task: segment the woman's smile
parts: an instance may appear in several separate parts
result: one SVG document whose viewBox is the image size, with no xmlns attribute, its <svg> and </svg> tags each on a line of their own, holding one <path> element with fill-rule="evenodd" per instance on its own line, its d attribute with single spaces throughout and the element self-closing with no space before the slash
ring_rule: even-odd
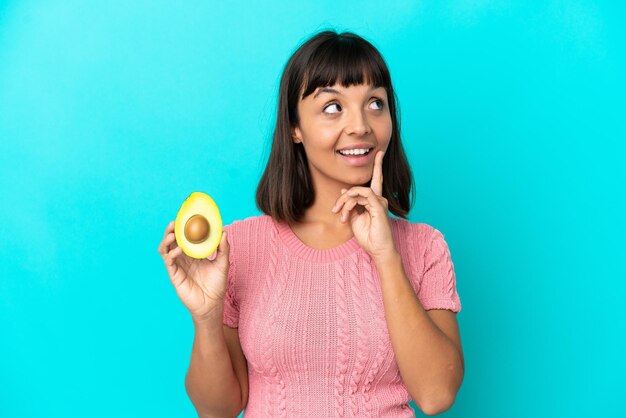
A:
<svg viewBox="0 0 626 418">
<path fill-rule="evenodd" d="M 364 154 L 349 155 L 345 155 L 337 151 L 336 153 L 340 158 L 344 162 L 348 165 L 358 167 L 365 166 L 369 166 L 373 159 L 375 155 L 375 149 L 371 149 Z"/>
</svg>

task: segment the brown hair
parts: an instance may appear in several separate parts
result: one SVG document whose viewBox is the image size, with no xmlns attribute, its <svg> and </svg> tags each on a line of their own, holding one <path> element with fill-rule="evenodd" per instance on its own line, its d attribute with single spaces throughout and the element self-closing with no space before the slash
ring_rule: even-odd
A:
<svg viewBox="0 0 626 418">
<path fill-rule="evenodd" d="M 413 177 L 400 138 L 400 120 L 396 112 L 397 100 L 386 63 L 376 48 L 362 37 L 349 32 L 337 33 L 328 29 L 313 36 L 299 47 L 286 64 L 280 83 L 276 124 L 269 159 L 256 191 L 256 205 L 264 213 L 277 220 L 292 222 L 299 222 L 314 200 L 314 190 L 303 145 L 292 141 L 293 131 L 299 124 L 298 103 L 301 91 L 303 100 L 319 87 L 330 86 L 338 82 L 345 87 L 362 84 L 365 78 L 368 84 L 386 89 L 392 122 L 392 132 L 389 144 L 383 160 L 383 195 L 388 201 L 388 211 L 405 219 L 414 202 L 415 196 Z M 369 180 L 364 186 L 370 186 Z"/>
</svg>

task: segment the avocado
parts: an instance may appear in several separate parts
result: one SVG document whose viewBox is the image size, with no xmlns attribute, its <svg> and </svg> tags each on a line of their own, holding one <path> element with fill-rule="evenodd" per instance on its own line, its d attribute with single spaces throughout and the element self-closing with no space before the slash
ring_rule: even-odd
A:
<svg viewBox="0 0 626 418">
<path fill-rule="evenodd" d="M 182 204 L 175 219 L 175 237 L 178 245 L 186 255 L 193 258 L 200 259 L 207 258 L 213 253 L 220 243 L 222 234 L 222 220 L 217 206 L 213 199 L 207 194 L 202 192 L 192 192 Z"/>
</svg>

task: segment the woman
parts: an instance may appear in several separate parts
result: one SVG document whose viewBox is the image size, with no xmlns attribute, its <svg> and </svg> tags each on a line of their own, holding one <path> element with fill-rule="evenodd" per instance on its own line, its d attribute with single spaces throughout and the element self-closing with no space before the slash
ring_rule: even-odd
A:
<svg viewBox="0 0 626 418">
<path fill-rule="evenodd" d="M 276 127 L 268 163 L 257 190 L 257 205 L 264 215 L 246 218 L 224 227 L 224 234 L 213 261 L 188 259 L 176 246 L 171 222 L 159 249 L 180 299 L 191 312 L 196 332 L 185 385 L 199 416 L 236 416 L 245 408 L 245 417 L 334 417 L 338 416 L 407 417 L 415 416 L 408 403 L 412 399 L 425 414 L 434 415 L 450 408 L 463 379 L 464 365 L 456 314 L 461 308 L 451 256 L 442 233 L 427 224 L 406 221 L 411 206 L 412 176 L 401 144 L 394 92 L 386 63 L 373 45 L 355 34 L 324 31 L 304 42 L 288 61 L 281 79 Z"/>
</svg>

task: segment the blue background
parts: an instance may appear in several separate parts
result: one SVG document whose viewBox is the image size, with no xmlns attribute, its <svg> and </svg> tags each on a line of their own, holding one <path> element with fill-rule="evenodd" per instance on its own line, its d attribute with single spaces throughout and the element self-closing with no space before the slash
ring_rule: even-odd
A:
<svg viewBox="0 0 626 418">
<path fill-rule="evenodd" d="M 321 29 L 354 30 L 377 46 L 389 65 L 400 103 L 403 139 L 417 183 L 417 201 L 409 220 L 430 224 L 443 231 L 453 256 L 463 311 L 458 315 L 467 371 L 455 404 L 444 416 L 493 418 L 613 416 L 624 409 L 624 301 L 624 197 L 625 83 L 625 11 L 618 1 L 417 1 L 279 2 L 47 1 L 0 1 L 0 308 L 0 417 L 191 417 L 196 415 L 183 387 L 193 339 L 191 318 L 172 288 L 157 248 L 166 226 L 191 191 L 206 191 L 218 202 L 225 224 L 257 214 L 253 196 L 269 151 L 280 75 L 286 60 L 300 43 Z"/>
</svg>

